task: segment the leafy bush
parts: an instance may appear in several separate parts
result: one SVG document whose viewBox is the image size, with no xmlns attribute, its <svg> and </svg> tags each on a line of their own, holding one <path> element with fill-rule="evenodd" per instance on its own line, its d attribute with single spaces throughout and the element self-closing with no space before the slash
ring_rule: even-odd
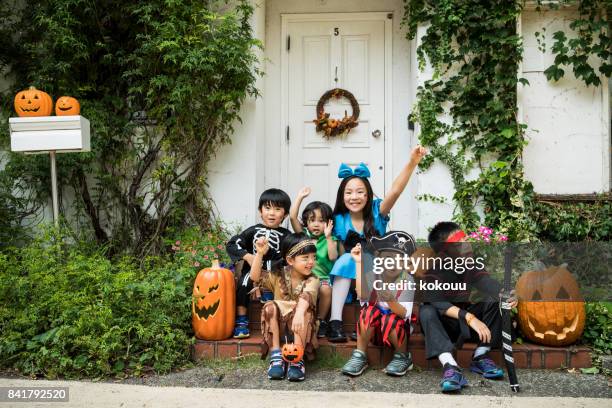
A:
<svg viewBox="0 0 612 408">
<path fill-rule="evenodd" d="M 534 214 L 539 230 L 538 236 L 542 239 L 559 242 L 563 241 L 574 242 L 585 240 L 608 241 L 612 240 L 612 200 L 589 203 L 568 203 L 540 202 L 536 204 Z"/>
<path fill-rule="evenodd" d="M 28 245 L 20 249 L 12 248 L 0 253 L 0 367 L 17 369 L 24 374 L 50 377 L 64 376 L 69 378 L 138 375 L 148 371 L 163 373 L 180 366 L 188 365 L 192 340 L 190 301 L 195 269 L 160 257 L 141 259 L 126 257 L 111 261 L 100 251 L 78 242 L 67 245 L 65 238 L 53 231 L 46 231 Z"/>
<path fill-rule="evenodd" d="M 200 227 L 192 227 L 185 230 L 172 239 L 164 240 L 174 253 L 174 261 L 186 267 L 191 267 L 198 271 L 203 268 L 210 267 L 214 259 L 219 260 L 222 265 L 229 265 L 231 261 L 225 250 L 225 245 L 229 238 L 228 232 L 222 226 L 218 225 L 203 233 Z"/>
<path fill-rule="evenodd" d="M 583 336 L 583 341 L 593 347 L 598 353 L 605 354 L 612 354 L 612 304 L 608 302 L 586 302 L 586 317 L 585 330 Z"/>
</svg>

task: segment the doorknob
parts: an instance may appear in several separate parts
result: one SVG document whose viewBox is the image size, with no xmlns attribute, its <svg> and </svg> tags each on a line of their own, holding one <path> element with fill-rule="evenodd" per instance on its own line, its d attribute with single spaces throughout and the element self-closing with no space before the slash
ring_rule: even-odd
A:
<svg viewBox="0 0 612 408">
<path fill-rule="evenodd" d="M 376 138 L 380 137 L 381 133 L 382 132 L 378 129 L 377 129 L 372 132 L 372 136 Z"/>
</svg>

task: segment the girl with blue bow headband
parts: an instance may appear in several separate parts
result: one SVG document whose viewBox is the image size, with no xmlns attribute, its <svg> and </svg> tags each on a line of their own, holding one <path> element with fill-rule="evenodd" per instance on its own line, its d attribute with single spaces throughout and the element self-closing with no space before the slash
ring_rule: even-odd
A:
<svg viewBox="0 0 612 408">
<path fill-rule="evenodd" d="M 342 310 L 353 280 L 356 276 L 356 265 L 350 254 L 351 249 L 374 236 L 385 235 L 390 211 L 405 188 L 414 170 L 426 153 L 426 149 L 418 145 L 411 150 L 409 161 L 394 180 L 390 189 L 383 199 L 374 198 L 373 190 L 368 179 L 371 175 L 367 166 L 363 162 L 353 169 L 344 163 L 339 166 L 338 177 L 342 179 L 338 191 L 333 216 L 334 226 L 333 233 L 344 245 L 345 253 L 337 259 L 330 273 L 333 279 L 330 324 L 328 336 L 331 342 L 347 342 L 346 337 L 342 329 Z"/>
</svg>

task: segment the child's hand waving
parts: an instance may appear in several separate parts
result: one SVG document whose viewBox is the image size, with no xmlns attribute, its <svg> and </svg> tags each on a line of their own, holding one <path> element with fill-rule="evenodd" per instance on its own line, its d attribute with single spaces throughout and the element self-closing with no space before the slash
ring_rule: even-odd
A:
<svg viewBox="0 0 612 408">
<path fill-rule="evenodd" d="M 427 153 L 427 150 L 423 147 L 421 145 L 417 145 L 417 146 L 413 148 L 410 154 L 410 160 L 415 161 L 413 162 L 419 163 L 422 159 Z"/>
<path fill-rule="evenodd" d="M 324 234 L 326 238 L 330 238 L 332 234 L 333 228 L 333 220 L 328 220 L 328 221 L 324 229 Z"/>
<path fill-rule="evenodd" d="M 298 193 L 298 198 L 300 198 L 302 199 L 308 196 L 311 192 L 311 188 L 309 187 L 303 187 Z"/>
<path fill-rule="evenodd" d="M 263 257 L 268 252 L 269 248 L 269 244 L 267 239 L 262 237 L 256 241 L 255 245 L 257 253 L 257 254 L 261 254 Z"/>
</svg>

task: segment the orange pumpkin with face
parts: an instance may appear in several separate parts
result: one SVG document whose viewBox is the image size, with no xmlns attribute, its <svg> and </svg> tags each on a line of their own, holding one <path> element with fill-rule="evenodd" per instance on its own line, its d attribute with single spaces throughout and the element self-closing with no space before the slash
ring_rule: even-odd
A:
<svg viewBox="0 0 612 408">
<path fill-rule="evenodd" d="M 196 337 L 205 340 L 221 340 L 229 338 L 232 334 L 234 327 L 235 305 L 235 280 L 231 271 L 220 267 L 218 261 L 213 261 L 212 267 L 201 270 L 197 275 L 194 283 L 192 299 L 192 325 Z"/>
<path fill-rule="evenodd" d="M 303 346 L 293 343 L 285 343 L 282 348 L 282 357 L 285 361 L 290 363 L 294 363 L 298 362 L 302 360 L 304 354 L 304 350 Z"/>
<path fill-rule="evenodd" d="M 559 266 L 540 271 L 532 271 L 524 273 L 517 282 L 516 291 L 519 300 L 518 311 L 518 320 L 521 331 L 530 340 L 536 343 L 552 346 L 563 346 L 571 344 L 579 339 L 584 329 L 586 316 L 584 302 L 578 285 L 572 274 L 563 266 Z"/>
<path fill-rule="evenodd" d="M 49 116 L 51 115 L 53 107 L 53 102 L 51 97 L 46 93 L 31 86 L 28 90 L 24 90 L 17 93 L 14 100 L 14 109 L 19 117 L 26 117 Z"/>
<path fill-rule="evenodd" d="M 76 98 L 68 96 L 62 96 L 56 101 L 55 108 L 55 112 L 57 116 L 78 115 L 80 114 L 80 104 Z"/>
</svg>

